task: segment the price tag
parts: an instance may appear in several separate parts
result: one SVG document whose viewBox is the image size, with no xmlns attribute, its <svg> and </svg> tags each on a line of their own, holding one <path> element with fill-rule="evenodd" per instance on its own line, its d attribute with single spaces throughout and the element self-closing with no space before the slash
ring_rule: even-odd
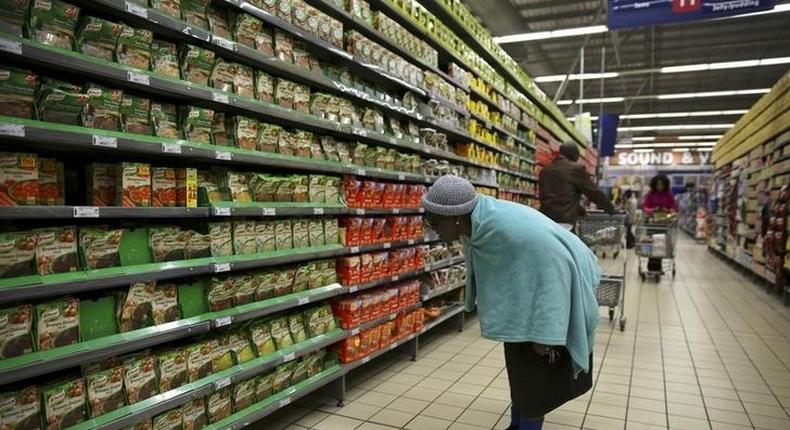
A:
<svg viewBox="0 0 790 430">
<path fill-rule="evenodd" d="M 360 252 L 360 248 L 356 246 L 350 248 L 350 253 L 355 254 Z"/>
<path fill-rule="evenodd" d="M 396 349 L 399 346 L 398 343 L 394 343 L 390 345 L 389 349 L 392 350 Z"/>
<path fill-rule="evenodd" d="M 99 218 L 100 216 L 99 207 L 89 206 L 74 206 L 73 209 L 73 218 Z"/>
<path fill-rule="evenodd" d="M 352 133 L 356 135 L 358 135 L 362 137 L 367 137 L 368 135 L 368 134 L 367 130 L 358 128 L 352 128 Z"/>
<path fill-rule="evenodd" d="M 361 363 L 364 364 L 368 363 L 370 360 L 371 359 L 370 356 L 365 356 L 365 357 L 361 359 Z"/>
<path fill-rule="evenodd" d="M 287 362 L 292 361 L 295 359 L 295 353 L 293 352 L 286 354 L 283 357 L 283 362 Z"/>
<path fill-rule="evenodd" d="M 232 160 L 232 153 L 225 151 L 215 151 L 215 159 L 220 160 L 228 160 L 226 161 Z"/>
<path fill-rule="evenodd" d="M 395 313 L 388 315 L 388 320 L 393 320 L 397 318 L 397 314 Z"/>
<path fill-rule="evenodd" d="M 13 54 L 22 55 L 22 47 L 21 43 L 3 38 L 0 38 L 0 51 L 8 52 Z"/>
<path fill-rule="evenodd" d="M 432 152 L 431 148 L 427 146 L 424 147 L 424 152 L 427 154 L 431 154 Z"/>
<path fill-rule="evenodd" d="M 426 243 L 430 242 L 432 240 L 428 237 L 424 237 L 426 238 L 423 238 L 423 242 Z"/>
<path fill-rule="evenodd" d="M 125 3 L 125 11 L 132 14 L 143 18 L 148 20 L 148 11 L 146 7 L 127 1 Z"/>
<path fill-rule="evenodd" d="M 220 207 L 214 209 L 214 215 L 217 216 L 230 216 L 231 214 L 231 208 Z"/>
<path fill-rule="evenodd" d="M 110 148 L 117 148 L 117 138 L 112 136 L 92 135 L 92 142 L 93 146 L 105 147 Z"/>
<path fill-rule="evenodd" d="M 229 103 L 229 95 L 215 92 L 213 94 L 212 92 L 212 97 L 213 101 L 220 103 L 227 104 Z"/>
<path fill-rule="evenodd" d="M 414 245 L 415 243 L 414 239 L 410 239 L 407 241 L 408 245 Z"/>
<path fill-rule="evenodd" d="M 281 400 L 280 399 L 279 406 L 280 408 L 284 408 L 284 407 L 289 405 L 290 404 L 292 400 L 291 397 L 287 397 Z"/>
<path fill-rule="evenodd" d="M 310 302 L 310 297 L 304 297 L 298 299 L 298 305 L 302 305 L 307 304 Z"/>
<path fill-rule="evenodd" d="M 403 181 L 406 179 L 405 175 L 403 174 L 399 174 L 398 176 L 398 180 Z"/>
<path fill-rule="evenodd" d="M 0 124 L 0 135 L 12 136 L 19 137 L 25 137 L 25 126 L 16 124 Z"/>
<path fill-rule="evenodd" d="M 295 393 L 296 392 L 296 388 L 294 387 L 290 387 L 284 391 L 285 394 L 289 396 Z"/>
<path fill-rule="evenodd" d="M 213 42 L 217 45 L 225 49 L 235 51 L 238 49 L 236 43 L 226 39 L 219 37 L 213 36 Z"/>
<path fill-rule="evenodd" d="M 365 215 L 365 209 L 356 209 L 355 212 L 356 215 Z"/>
<path fill-rule="evenodd" d="M 361 176 L 366 176 L 366 170 L 364 169 L 357 169 L 356 171 L 356 175 Z"/>
<path fill-rule="evenodd" d="M 276 216 L 276 209 L 274 208 L 263 208 L 262 211 L 262 215 L 265 216 Z"/>
<path fill-rule="evenodd" d="M 425 211 L 425 209 L 421 207 L 421 208 L 418 209 L 419 214 L 420 213 L 424 213 Z"/>
<path fill-rule="evenodd" d="M 229 325 L 232 323 L 232 317 L 230 316 L 226 316 L 224 317 L 218 318 L 214 320 L 214 326 L 217 327 L 221 327 Z"/>
<path fill-rule="evenodd" d="M 360 333 L 360 329 L 357 327 L 358 328 L 353 328 L 350 333 L 352 336 L 357 335 Z"/>
<path fill-rule="evenodd" d="M 391 243 L 387 242 L 382 245 L 383 249 L 390 249 L 391 247 Z"/>
<path fill-rule="evenodd" d="M 400 214 L 400 209 L 398 208 L 394 208 L 393 210 L 392 208 L 392 213 L 395 214 Z"/>
<path fill-rule="evenodd" d="M 230 271 L 231 268 L 230 263 L 220 263 L 214 265 L 214 273 L 219 273 L 226 272 Z"/>
<path fill-rule="evenodd" d="M 396 276 L 392 276 L 391 280 L 392 282 L 396 282 L 399 281 L 400 277 L 399 275 L 394 275 Z"/>
<path fill-rule="evenodd" d="M 324 215 L 325 211 L 324 212 L 324 208 L 313 208 L 313 215 Z"/>
<path fill-rule="evenodd" d="M 359 286 L 357 285 L 355 285 L 348 288 L 348 290 L 349 293 L 354 293 L 358 291 L 359 290 Z"/>
<path fill-rule="evenodd" d="M 127 71 L 127 80 L 130 82 L 148 86 L 150 85 L 150 76 L 146 74 L 134 71 Z"/>
<path fill-rule="evenodd" d="M 162 153 L 177 154 L 181 154 L 182 152 L 182 145 L 175 143 L 163 143 L 162 146 Z"/>
<path fill-rule="evenodd" d="M 230 385 L 231 383 L 231 379 L 230 377 L 226 377 L 216 381 L 214 384 L 214 389 L 217 390 L 221 389 Z"/>
</svg>

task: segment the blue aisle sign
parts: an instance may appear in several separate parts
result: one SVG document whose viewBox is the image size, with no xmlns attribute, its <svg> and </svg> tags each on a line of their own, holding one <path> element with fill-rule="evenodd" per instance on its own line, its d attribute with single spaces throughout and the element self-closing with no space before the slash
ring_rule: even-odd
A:
<svg viewBox="0 0 790 430">
<path fill-rule="evenodd" d="M 608 0 L 608 28 L 612 30 L 618 29 L 710 19 L 774 9 L 774 0 L 620 0 Z"/>
</svg>

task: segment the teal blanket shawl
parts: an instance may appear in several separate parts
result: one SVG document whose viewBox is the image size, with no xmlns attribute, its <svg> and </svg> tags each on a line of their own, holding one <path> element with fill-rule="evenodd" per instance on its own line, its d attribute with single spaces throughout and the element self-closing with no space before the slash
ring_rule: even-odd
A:
<svg viewBox="0 0 790 430">
<path fill-rule="evenodd" d="M 580 239 L 536 210 L 523 205 L 481 196 L 472 214 L 472 236 L 464 239 L 467 269 L 466 310 L 472 311 L 477 300 L 482 337 L 505 342 L 534 342 L 547 345 L 565 346 L 578 370 L 589 371 L 589 355 L 593 349 L 595 330 L 599 317 L 595 291 L 600 279 L 600 271 L 595 255 Z"/>
</svg>

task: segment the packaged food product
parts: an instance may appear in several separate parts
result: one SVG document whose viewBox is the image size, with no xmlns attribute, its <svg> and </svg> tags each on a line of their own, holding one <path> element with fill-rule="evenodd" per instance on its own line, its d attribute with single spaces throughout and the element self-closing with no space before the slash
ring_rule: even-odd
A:
<svg viewBox="0 0 790 430">
<path fill-rule="evenodd" d="M 72 344 L 79 342 L 80 338 L 79 323 L 79 300 L 74 298 L 66 298 L 59 300 L 36 305 L 36 330 L 37 350 L 42 351 Z"/>
<path fill-rule="evenodd" d="M 310 92 L 310 88 L 305 85 L 294 84 L 293 89 L 293 109 L 297 111 L 305 114 L 309 114 Z"/>
<path fill-rule="evenodd" d="M 321 175 L 310 175 L 308 181 L 308 198 L 309 202 L 314 203 L 325 203 L 325 177 Z"/>
<path fill-rule="evenodd" d="M 122 333 L 150 326 L 152 322 L 152 305 L 155 288 L 155 282 L 136 282 L 129 287 L 128 291 L 124 291 L 120 296 L 118 302 L 118 313 L 119 329 Z"/>
<path fill-rule="evenodd" d="M 177 189 L 176 168 L 160 167 L 153 167 L 151 176 L 152 190 L 152 207 L 173 207 L 177 206 Z"/>
<path fill-rule="evenodd" d="M 291 156 L 295 156 L 295 138 L 294 133 L 292 133 L 287 130 L 283 130 L 279 135 L 279 138 L 277 142 L 277 152 L 283 155 Z M 281 185 L 287 185 L 286 182 L 288 181 L 281 181 Z M 287 200 L 277 200 L 280 201 L 292 201 L 289 199 Z"/>
<path fill-rule="evenodd" d="M 36 254 L 37 266 L 39 275 L 47 275 L 57 273 L 64 273 L 77 271 L 79 268 L 77 253 L 77 229 L 73 226 L 65 226 L 39 229 L 35 231 L 37 238 Z"/>
<path fill-rule="evenodd" d="M 252 99 L 256 96 L 254 71 L 252 68 L 244 65 L 237 65 L 233 80 L 234 92 L 240 96 Z"/>
<path fill-rule="evenodd" d="M 178 289 L 176 284 L 168 283 L 156 285 L 152 301 L 152 313 L 153 321 L 155 325 L 163 324 L 180 319 L 180 311 L 178 303 Z"/>
<path fill-rule="evenodd" d="M 231 135 L 228 129 L 226 118 L 228 118 L 224 112 L 215 112 L 212 122 L 211 131 L 211 137 L 213 145 L 227 146 L 232 145 Z"/>
<path fill-rule="evenodd" d="M 32 322 L 33 318 L 33 310 L 31 305 L 24 304 L 4 309 L 0 309 L 0 359 L 10 358 L 33 352 Z M 3 408 L 2 403 L 0 403 L 0 408 Z"/>
<path fill-rule="evenodd" d="M 268 103 L 273 103 L 274 99 L 274 79 L 271 75 L 259 70 L 255 70 L 255 99 Z M 273 125 L 266 124 L 273 127 L 278 127 Z M 273 152 L 272 150 L 267 152 Z"/>
<path fill-rule="evenodd" d="M 189 382 L 189 374 L 187 366 L 187 355 L 184 349 L 177 348 L 160 353 L 157 357 L 158 361 L 159 369 L 158 373 L 159 377 L 159 392 L 164 393 L 168 391 L 179 387 Z"/>
<path fill-rule="evenodd" d="M 256 349 L 257 356 L 262 357 L 272 353 L 277 350 L 271 331 L 271 326 L 269 321 L 254 321 L 249 327 L 248 331 L 252 342 Z"/>
<path fill-rule="evenodd" d="M 255 49 L 262 54 L 266 56 L 271 57 L 275 55 L 275 43 L 273 29 L 263 24 L 260 29 L 255 36 Z"/>
<path fill-rule="evenodd" d="M 153 417 L 152 430 L 180 430 L 182 427 L 182 408 L 179 407 L 166 412 Z"/>
<path fill-rule="evenodd" d="M 158 137 L 175 139 L 179 137 L 177 110 L 175 105 L 156 102 L 152 102 L 150 110 L 150 118 L 153 129 L 154 135 Z"/>
<path fill-rule="evenodd" d="M 213 257 L 224 256 L 228 256 L 233 255 L 232 226 L 230 222 L 209 223 L 209 235 L 211 239 L 211 252 Z"/>
<path fill-rule="evenodd" d="M 275 289 L 278 276 L 279 276 L 277 271 L 264 271 L 254 275 L 259 278 L 258 280 L 256 294 L 256 301 L 263 301 L 275 297 Z"/>
<path fill-rule="evenodd" d="M 293 371 L 291 378 L 291 384 L 294 385 L 299 383 L 307 379 L 307 362 L 303 359 L 298 361 L 294 362 Z"/>
<path fill-rule="evenodd" d="M 211 257 L 212 255 L 212 240 L 209 235 L 200 233 L 191 230 L 187 232 L 188 236 L 186 248 L 186 259 L 191 259 Z"/>
<path fill-rule="evenodd" d="M 116 193 L 116 167 L 114 164 L 98 163 L 91 163 L 87 165 L 88 204 L 95 206 L 111 206 L 115 205 Z"/>
<path fill-rule="evenodd" d="M 123 430 L 152 430 L 153 428 L 152 418 L 148 418 L 141 421 L 140 421 L 133 425 L 127 427 Z"/>
<path fill-rule="evenodd" d="M 232 411 L 230 387 L 227 387 L 214 392 L 209 395 L 207 401 L 209 421 L 211 423 L 215 423 L 231 415 Z"/>
<path fill-rule="evenodd" d="M 228 336 L 230 349 L 233 354 L 235 362 L 238 364 L 249 361 L 255 358 L 256 356 L 255 352 L 249 338 L 245 332 L 240 330 L 229 332 Z"/>
<path fill-rule="evenodd" d="M 277 0 L 277 5 L 275 11 L 276 16 L 281 19 L 285 21 L 290 23 L 291 21 L 292 9 L 293 11 L 292 2 L 294 0 Z"/>
<path fill-rule="evenodd" d="M 255 378 L 256 382 L 255 393 L 257 401 L 262 401 L 269 397 L 273 394 L 273 382 L 275 371 L 270 371 Z"/>
<path fill-rule="evenodd" d="M 275 290 L 274 292 L 276 297 L 279 297 L 293 293 L 293 286 L 295 279 L 295 272 L 294 268 L 286 268 L 278 271 L 277 276 L 275 282 Z"/>
<path fill-rule="evenodd" d="M 205 13 L 207 18 L 209 30 L 213 35 L 219 37 L 229 40 L 231 39 L 227 16 L 227 10 L 211 5 L 213 6 L 208 6 Z"/>
<path fill-rule="evenodd" d="M 309 202 L 309 177 L 305 175 L 294 175 L 289 178 L 293 184 L 293 188 L 291 198 L 293 202 L 300 202 L 304 203 Z"/>
<path fill-rule="evenodd" d="M 294 97 L 295 85 L 293 82 L 283 79 L 278 78 L 275 85 L 274 97 L 276 102 L 280 107 L 293 110 L 294 108 Z"/>
<path fill-rule="evenodd" d="M 10 7 L 10 1 L 7 5 L 5 2 L 0 10 L 0 31 L 4 33 L 11 34 L 20 38 L 24 36 L 24 32 L 23 32 L 29 10 L 30 0 L 22 0 L 14 3 L 19 7 Z"/>
<path fill-rule="evenodd" d="M 116 177 L 117 181 L 116 189 L 117 195 L 116 199 L 122 207 L 151 207 L 151 168 L 149 164 L 141 163 L 122 162 L 118 165 Z"/>
<path fill-rule="evenodd" d="M 236 13 L 233 18 L 231 30 L 237 42 L 251 49 L 255 49 L 256 47 L 255 43 L 256 35 L 261 31 L 262 23 L 259 19 L 247 13 Z M 265 55 L 271 55 L 271 51 L 270 53 Z"/>
<path fill-rule="evenodd" d="M 92 16 L 88 16 L 83 21 L 78 33 L 77 44 L 81 53 L 108 61 L 113 61 L 118 38 L 123 30 L 123 25 L 119 23 L 115 23 Z"/>
<path fill-rule="evenodd" d="M 257 244 L 255 222 L 253 221 L 235 221 L 233 224 L 233 237 L 234 255 L 252 255 L 257 253 Z"/>
<path fill-rule="evenodd" d="M 233 119 L 232 135 L 237 147 L 250 150 L 256 150 L 258 146 L 258 121 L 254 119 L 242 116 L 235 116 Z"/>
<path fill-rule="evenodd" d="M 288 319 L 285 317 L 274 318 L 270 323 L 271 334 L 277 350 L 280 350 L 292 346 L 294 341 L 291 335 Z"/>
<path fill-rule="evenodd" d="M 212 135 L 215 113 L 213 110 L 192 106 L 188 106 L 183 108 L 181 117 L 181 121 L 184 137 L 188 140 L 200 143 L 212 144 Z"/>
<path fill-rule="evenodd" d="M 207 300 L 209 305 L 209 309 L 213 312 L 229 309 L 234 306 L 234 300 L 235 286 L 233 278 L 211 278 L 207 291 Z"/>
<path fill-rule="evenodd" d="M 340 179 L 336 177 L 327 176 L 329 177 L 325 177 L 325 203 L 330 204 L 338 204 L 340 201 Z"/>
<path fill-rule="evenodd" d="M 151 227 L 149 230 L 149 245 L 152 251 L 155 262 L 163 262 L 176 261 L 185 259 L 185 252 L 190 234 L 176 226 L 167 226 L 165 227 Z"/>
<path fill-rule="evenodd" d="M 176 168 L 176 205 L 180 207 L 197 207 L 198 201 L 198 174 L 196 168 Z"/>
<path fill-rule="evenodd" d="M 255 227 L 256 249 L 257 253 L 272 252 L 276 250 L 275 233 L 275 226 L 274 222 L 264 221 L 255 222 Z"/>
<path fill-rule="evenodd" d="M 111 90 L 98 85 L 90 84 L 86 90 L 87 100 L 82 116 L 82 125 L 85 127 L 116 131 L 120 129 L 120 107 L 123 95 L 122 90 Z"/>
<path fill-rule="evenodd" d="M 150 30 L 134 28 L 125 24 L 118 38 L 116 54 L 117 61 L 121 64 L 147 71 L 151 65 L 151 52 L 152 48 L 153 34 Z"/>
<path fill-rule="evenodd" d="M 150 99 L 133 96 L 129 94 L 124 94 L 119 108 L 121 127 L 121 131 L 128 133 L 151 135 L 151 103 Z"/>
<path fill-rule="evenodd" d="M 324 219 L 325 241 L 327 245 L 340 243 L 339 230 L 338 220 L 336 218 Z"/>
<path fill-rule="evenodd" d="M 287 63 L 293 63 L 293 39 L 290 34 L 287 33 L 278 29 L 274 29 L 274 50 L 276 57 Z"/>
<path fill-rule="evenodd" d="M 30 386 L 14 391 L 0 393 L 0 420 L 2 420 L 4 428 L 10 430 L 30 430 L 41 429 L 41 390 L 36 386 Z"/>
<path fill-rule="evenodd" d="M 218 58 L 215 62 L 211 72 L 209 81 L 211 86 L 216 89 L 224 92 L 233 93 L 234 91 L 234 77 L 238 70 L 238 64 Z"/>
<path fill-rule="evenodd" d="M 0 152 L 0 206 L 37 205 L 39 198 L 39 177 L 38 160 L 36 154 L 24 153 L 16 153 Z"/>
<path fill-rule="evenodd" d="M 2 66 L 0 69 L 0 115 L 11 116 L 21 118 L 30 119 L 34 118 L 35 110 L 35 97 L 38 84 L 38 78 L 32 71 Z M 3 28 L 2 14 L 13 8 L 0 8 L 0 29 Z"/>
<path fill-rule="evenodd" d="M 294 343 L 299 343 L 304 341 L 308 338 L 302 314 L 298 313 L 296 314 L 288 315 L 288 324 L 290 333 Z"/>
<path fill-rule="evenodd" d="M 151 43 L 150 53 L 151 57 L 151 70 L 155 73 L 160 75 L 178 79 L 179 77 L 179 65 L 178 50 L 176 44 L 158 39 L 153 39 Z M 151 0 L 153 2 L 159 0 Z"/>
<path fill-rule="evenodd" d="M 161 12 L 170 16 L 177 19 L 181 19 L 181 0 L 150 0 L 150 7 Z"/>
<path fill-rule="evenodd" d="M 279 184 L 280 177 L 263 174 L 253 174 L 250 179 L 249 184 L 250 191 L 252 194 L 254 200 L 258 202 L 276 202 L 276 195 Z"/>
<path fill-rule="evenodd" d="M 185 45 L 181 53 L 180 69 L 182 79 L 186 80 L 193 83 L 203 85 L 208 85 L 209 81 L 215 61 L 215 53 L 211 51 L 191 45 Z"/>
<path fill-rule="evenodd" d="M 72 50 L 75 40 L 75 35 L 81 8 L 59 0 L 40 0 L 31 2 L 28 33 L 31 39 L 40 43 L 68 50 Z M 22 9 L 22 5 L 16 5 L 16 9 Z"/>
<path fill-rule="evenodd" d="M 230 194 L 231 200 L 235 202 L 252 202 L 252 197 L 249 185 L 249 174 L 247 173 L 227 171 L 223 171 L 219 176 L 220 181 L 219 185 L 223 188 L 226 188 Z"/>
<path fill-rule="evenodd" d="M 215 336 L 207 342 L 209 342 L 211 346 L 211 360 L 212 372 L 220 372 L 228 369 L 234 366 L 235 364 L 232 353 L 230 349 L 229 338 L 225 333 L 221 335 Z"/>
<path fill-rule="evenodd" d="M 156 374 L 156 357 L 148 354 L 133 356 L 123 361 L 123 381 L 127 402 L 131 405 L 154 396 L 158 393 Z"/>
<path fill-rule="evenodd" d="M 119 259 L 118 252 L 124 231 L 123 229 L 107 230 L 83 227 L 79 231 L 79 238 L 80 254 L 84 261 L 82 266 L 89 270 L 111 267 L 115 267 L 119 265 Z"/>
<path fill-rule="evenodd" d="M 294 248 L 306 248 L 310 247 L 308 219 L 294 219 L 292 223 L 293 241 Z"/>
<path fill-rule="evenodd" d="M 86 397 L 85 382 L 83 378 L 78 378 L 44 387 L 42 391 L 45 426 L 49 430 L 58 430 L 67 428 L 82 422 L 86 419 L 85 409 L 86 403 Z"/>
<path fill-rule="evenodd" d="M 291 220 L 287 219 L 275 221 L 275 244 L 276 250 L 280 250 L 291 249 L 294 247 L 293 240 L 293 233 L 292 229 Z"/>
<path fill-rule="evenodd" d="M 184 21 L 190 25 L 203 30 L 208 30 L 208 21 L 206 13 L 210 0 L 181 0 L 181 15 Z"/>
<path fill-rule="evenodd" d="M 295 41 L 293 47 L 292 55 L 293 55 L 294 64 L 299 67 L 310 70 L 311 55 L 307 50 L 306 46 L 303 42 Z M 309 99 L 308 101 L 308 108 L 309 106 Z"/>
<path fill-rule="evenodd" d="M 308 222 L 308 229 L 309 247 L 317 247 L 325 245 L 325 236 L 323 220 L 319 219 L 310 219 Z"/>
<path fill-rule="evenodd" d="M 198 170 L 197 174 L 199 198 L 203 198 L 199 193 L 205 193 L 205 197 L 207 200 L 207 204 L 219 202 L 225 200 L 224 196 L 219 187 L 219 179 L 216 171 L 204 170 Z"/>
<path fill-rule="evenodd" d="M 189 381 L 193 382 L 208 376 L 213 372 L 212 362 L 213 354 L 210 341 L 203 341 L 187 346 L 186 349 L 186 360 L 189 373 Z"/>
<path fill-rule="evenodd" d="M 182 406 L 183 422 L 182 430 L 199 430 L 208 425 L 208 417 L 206 409 L 206 402 L 204 398 L 198 398 L 187 403 Z"/>
<path fill-rule="evenodd" d="M 315 13 L 318 11 L 309 6 L 302 0 L 292 0 L 292 23 L 303 30 L 310 32 L 310 28 L 308 25 L 308 18 L 315 18 Z M 313 9 L 309 11 L 314 13 L 312 17 L 308 12 L 308 9 Z"/>
<path fill-rule="evenodd" d="M 233 408 L 234 412 L 240 411 L 252 405 L 255 401 L 255 394 L 256 380 L 252 378 L 237 383 L 233 388 Z"/>
<path fill-rule="evenodd" d="M 86 376 L 87 394 L 87 401 L 90 418 L 94 418 L 117 409 L 125 405 L 125 398 L 123 388 L 123 367 L 115 367 L 107 370 L 102 370 L 94 373 L 90 373 Z"/>
<path fill-rule="evenodd" d="M 273 392 L 276 393 L 283 391 L 291 385 L 291 375 L 292 377 L 294 362 L 289 362 L 280 365 L 276 368 L 275 373 L 273 380 Z"/>
</svg>

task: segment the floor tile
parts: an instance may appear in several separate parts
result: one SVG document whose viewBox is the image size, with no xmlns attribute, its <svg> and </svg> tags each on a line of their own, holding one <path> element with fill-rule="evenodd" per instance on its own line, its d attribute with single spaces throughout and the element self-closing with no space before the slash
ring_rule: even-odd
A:
<svg viewBox="0 0 790 430">
<path fill-rule="evenodd" d="M 399 427 L 403 427 L 416 416 L 416 412 L 414 413 L 403 412 L 390 409 L 382 409 L 368 420 L 377 423 Z"/>
<path fill-rule="evenodd" d="M 453 423 L 450 421 L 444 420 L 433 417 L 423 415 L 419 415 L 406 425 L 405 429 L 412 430 L 445 430 Z"/>
</svg>

